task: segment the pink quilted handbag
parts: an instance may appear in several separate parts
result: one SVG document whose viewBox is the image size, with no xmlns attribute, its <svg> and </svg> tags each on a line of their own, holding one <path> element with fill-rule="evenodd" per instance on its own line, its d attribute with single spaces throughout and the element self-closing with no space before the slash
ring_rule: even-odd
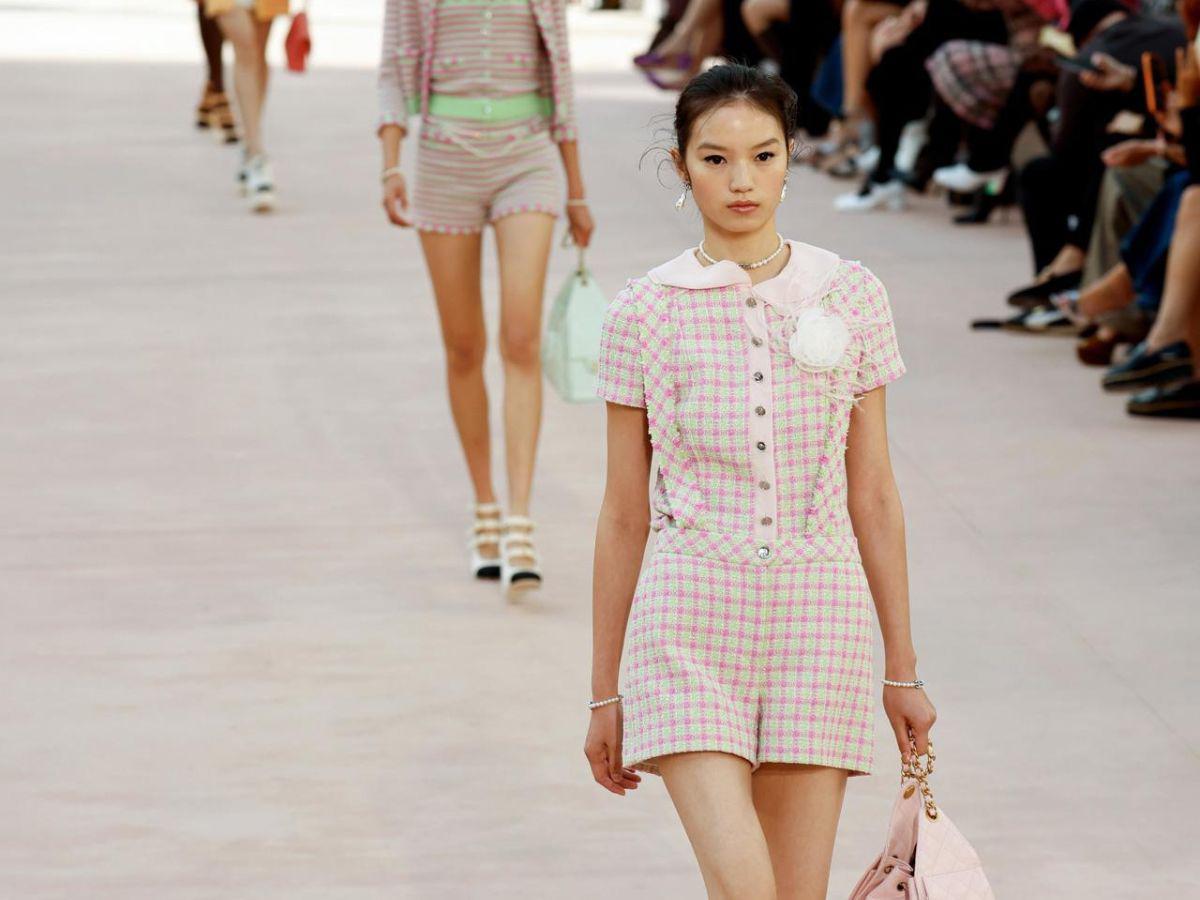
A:
<svg viewBox="0 0 1200 900">
<path fill-rule="evenodd" d="M 927 765 L 920 767 L 914 742 L 909 760 L 902 763 L 901 789 L 894 805 L 884 850 L 861 877 L 850 895 L 852 900 L 995 900 L 976 852 L 943 811 L 935 805 L 927 780 L 933 769 L 933 744 L 929 741 Z"/>
</svg>

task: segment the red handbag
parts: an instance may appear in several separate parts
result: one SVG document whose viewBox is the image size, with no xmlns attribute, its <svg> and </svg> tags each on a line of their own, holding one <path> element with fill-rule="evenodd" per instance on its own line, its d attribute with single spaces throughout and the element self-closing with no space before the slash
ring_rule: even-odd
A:
<svg viewBox="0 0 1200 900">
<path fill-rule="evenodd" d="M 287 68 L 294 72 L 304 72 L 306 67 L 306 60 L 312 46 L 306 10 L 302 10 L 292 18 L 290 27 L 285 40 L 285 48 L 287 60 Z"/>
</svg>

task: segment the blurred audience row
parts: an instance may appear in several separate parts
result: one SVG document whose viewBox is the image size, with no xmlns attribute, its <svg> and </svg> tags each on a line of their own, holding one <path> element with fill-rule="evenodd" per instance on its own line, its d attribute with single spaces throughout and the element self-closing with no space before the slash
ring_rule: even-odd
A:
<svg viewBox="0 0 1200 900">
<path fill-rule="evenodd" d="M 670 0 L 656 37 L 634 63 L 658 88 L 677 89 L 711 57 L 734 59 L 775 71 L 795 89 L 801 101 L 799 127 L 807 161 L 832 177 L 862 180 L 860 187 L 836 198 L 835 208 L 848 214 L 904 209 L 909 195 L 940 189 L 965 209 L 953 219 L 960 225 L 985 223 L 1000 206 L 1020 205 L 1032 253 L 1033 280 L 1007 295 L 1017 313 L 991 324 L 1015 331 L 1074 335 L 1081 364 L 1106 368 L 1100 383 L 1107 390 L 1135 390 L 1125 405 L 1131 415 L 1200 419 L 1200 140 L 1200 0 L 1180 0 L 1175 6 L 1147 0 L 941 0 Z"/>
</svg>

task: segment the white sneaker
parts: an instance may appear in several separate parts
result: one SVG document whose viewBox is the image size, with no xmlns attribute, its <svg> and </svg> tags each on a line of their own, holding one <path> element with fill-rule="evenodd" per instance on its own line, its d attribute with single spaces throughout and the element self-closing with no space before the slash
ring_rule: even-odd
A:
<svg viewBox="0 0 1200 900">
<path fill-rule="evenodd" d="M 865 212 L 885 207 L 891 210 L 901 210 L 906 207 L 905 186 L 901 181 L 893 180 L 885 183 L 868 182 L 866 186 L 858 191 L 839 195 L 834 202 L 835 209 L 840 212 Z"/>
<path fill-rule="evenodd" d="M 246 164 L 245 192 L 252 212 L 266 212 L 272 210 L 275 205 L 275 194 L 274 183 L 270 164 L 266 157 L 260 154 L 250 159 Z"/>
<path fill-rule="evenodd" d="M 877 145 L 873 144 L 859 154 L 854 160 L 859 172 L 868 172 L 874 169 L 878 163 L 880 155 L 880 151 Z"/>
<path fill-rule="evenodd" d="M 934 171 L 932 179 L 934 183 L 946 189 L 962 193 L 973 193 L 996 180 L 996 193 L 1003 189 L 1008 170 L 1004 168 L 987 172 L 977 172 L 969 168 L 965 162 L 940 168 Z"/>
</svg>

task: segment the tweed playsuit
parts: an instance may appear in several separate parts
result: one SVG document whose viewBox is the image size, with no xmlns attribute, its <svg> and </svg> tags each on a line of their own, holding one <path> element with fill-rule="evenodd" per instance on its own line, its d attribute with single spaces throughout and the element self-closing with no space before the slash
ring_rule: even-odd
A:
<svg viewBox="0 0 1200 900">
<path fill-rule="evenodd" d="M 602 329 L 597 395 L 613 403 L 644 407 L 658 471 L 651 496 L 653 553 L 641 570 L 630 611 L 625 644 L 623 761 L 641 770 L 657 774 L 656 757 L 684 751 L 725 751 L 751 761 L 803 763 L 848 769 L 851 775 L 870 774 L 873 757 L 873 607 L 847 507 L 845 449 L 852 407 L 857 397 L 904 374 L 888 300 L 883 284 L 862 264 L 801 242 L 790 241 L 790 257 L 780 274 L 752 286 L 748 273 L 730 260 L 704 266 L 691 249 L 625 285 L 606 310 Z M 849 326 L 850 342 L 838 365 L 823 371 L 801 366 L 788 350 L 796 311 L 812 306 L 838 316 Z"/>
<path fill-rule="evenodd" d="M 476 121 L 429 114 L 424 115 L 417 148 L 417 168 L 413 199 L 415 229 L 447 233 L 480 232 L 486 223 L 516 212 L 538 211 L 558 217 L 566 191 L 548 116 L 537 115 L 514 121 Z M 441 95 L 498 99 L 536 92 L 544 79 L 539 69 L 547 65 L 538 29 L 528 0 L 438 0 L 436 11 L 438 24 L 431 70 L 431 91 Z"/>
</svg>

